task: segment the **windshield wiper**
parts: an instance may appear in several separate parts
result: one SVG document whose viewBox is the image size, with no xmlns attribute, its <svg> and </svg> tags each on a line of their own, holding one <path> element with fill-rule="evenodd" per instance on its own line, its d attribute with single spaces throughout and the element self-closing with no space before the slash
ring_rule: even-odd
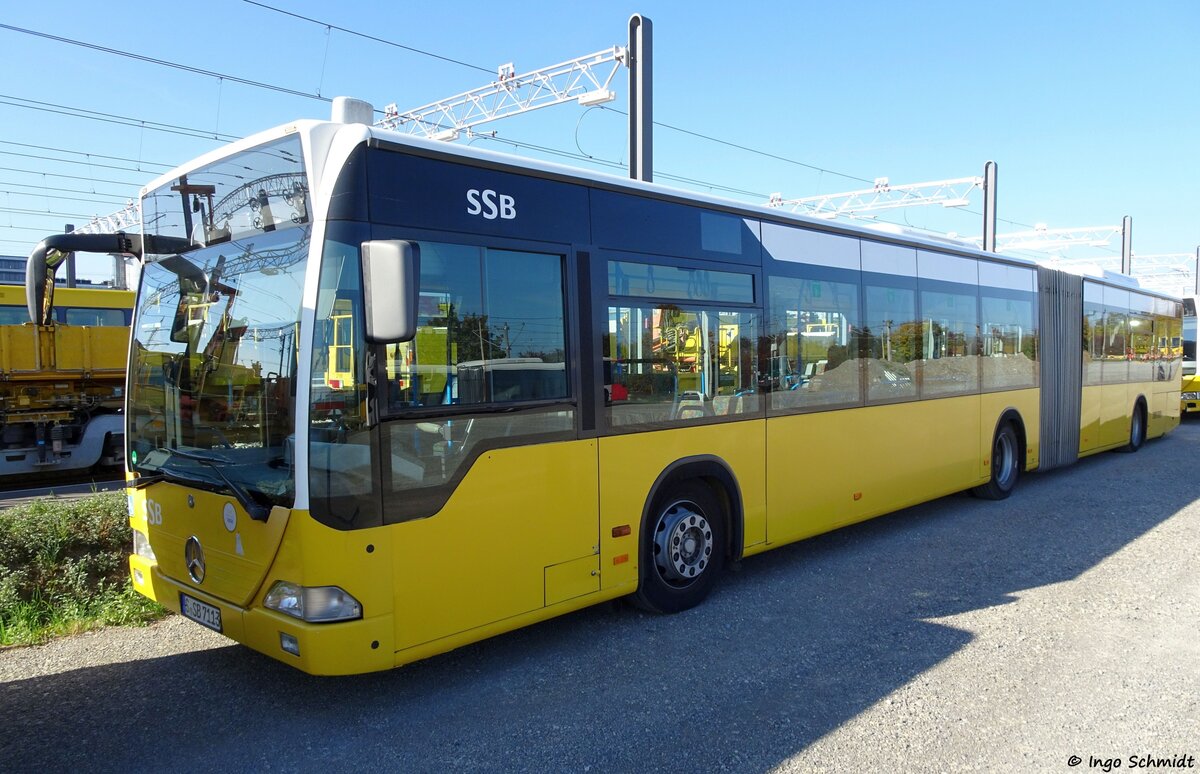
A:
<svg viewBox="0 0 1200 774">
<path fill-rule="evenodd" d="M 138 476 L 129 487 L 135 490 L 140 489 L 163 480 L 169 480 L 168 474 L 160 471 Z"/>
<path fill-rule="evenodd" d="M 233 460 L 216 454 L 206 455 L 187 452 L 176 449 L 162 449 L 171 455 L 198 462 L 208 467 L 220 478 L 247 512 L 252 520 L 267 522 L 271 510 L 255 500 L 248 491 L 225 475 L 219 466 L 223 464 L 230 465 L 235 464 Z M 161 471 L 159 475 L 171 475 Z"/>
<path fill-rule="evenodd" d="M 207 477 L 188 475 L 181 471 L 160 469 L 148 474 L 141 475 L 132 483 L 131 488 L 136 490 L 163 481 L 191 486 L 215 492 L 224 492 L 227 488 L 223 484 L 213 481 Z"/>
</svg>

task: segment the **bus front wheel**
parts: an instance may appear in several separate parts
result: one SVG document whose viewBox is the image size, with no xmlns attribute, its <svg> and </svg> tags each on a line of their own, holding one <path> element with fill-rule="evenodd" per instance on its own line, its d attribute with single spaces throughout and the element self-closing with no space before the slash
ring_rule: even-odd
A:
<svg viewBox="0 0 1200 774">
<path fill-rule="evenodd" d="M 997 430 L 993 443 L 991 455 L 991 477 L 988 483 L 974 488 L 971 492 L 982 499 L 1001 500 L 1007 498 L 1015 487 L 1020 471 L 1020 443 L 1011 423 L 1006 422 Z"/>
<path fill-rule="evenodd" d="M 660 613 L 674 613 L 688 609 L 700 603 L 711 591 L 724 564 L 725 548 L 725 519 L 723 511 L 712 490 L 702 482 L 694 480 L 672 487 L 656 498 L 641 537 L 639 569 L 639 587 L 633 598 L 634 603 L 641 608 Z"/>
</svg>

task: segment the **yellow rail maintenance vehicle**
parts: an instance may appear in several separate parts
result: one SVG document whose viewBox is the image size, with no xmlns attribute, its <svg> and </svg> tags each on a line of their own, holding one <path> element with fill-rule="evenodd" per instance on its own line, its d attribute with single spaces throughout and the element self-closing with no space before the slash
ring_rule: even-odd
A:
<svg viewBox="0 0 1200 774">
<path fill-rule="evenodd" d="M 1200 377 L 1197 373 L 1196 362 L 1197 323 L 1196 304 L 1197 296 L 1191 296 L 1183 298 L 1182 336 L 1172 342 L 1182 356 L 1181 414 L 1200 413 Z"/>
<path fill-rule="evenodd" d="M 102 284 L 54 288 L 52 279 L 34 315 L 25 286 L 0 284 L 0 455 L 0 476 L 8 480 L 88 471 L 98 466 L 121 466 L 124 458 L 124 385 L 133 292 Z M 55 252 L 50 258 L 61 263 L 67 255 Z"/>
</svg>

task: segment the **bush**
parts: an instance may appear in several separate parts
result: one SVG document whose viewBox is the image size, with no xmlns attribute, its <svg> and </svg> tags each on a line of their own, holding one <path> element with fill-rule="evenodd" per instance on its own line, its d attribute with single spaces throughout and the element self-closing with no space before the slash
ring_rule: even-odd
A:
<svg viewBox="0 0 1200 774">
<path fill-rule="evenodd" d="M 164 608 L 134 592 L 128 576 L 127 558 L 132 546 L 132 533 L 128 524 L 127 501 L 123 491 L 67 501 L 44 500 L 0 511 L 0 645 L 37 643 L 55 634 L 68 634 L 103 625 L 142 624 L 163 616 Z"/>
</svg>

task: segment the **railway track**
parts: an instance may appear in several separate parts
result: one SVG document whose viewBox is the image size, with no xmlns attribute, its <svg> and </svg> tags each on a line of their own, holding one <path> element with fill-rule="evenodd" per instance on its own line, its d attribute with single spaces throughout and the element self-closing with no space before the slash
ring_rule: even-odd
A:
<svg viewBox="0 0 1200 774">
<path fill-rule="evenodd" d="M 69 500 L 83 498 L 100 492 L 118 490 L 124 487 L 124 476 L 118 472 L 113 474 L 80 476 L 51 483 L 46 483 L 33 487 L 21 487 L 11 486 L 0 489 L 0 509 L 8 508 L 29 503 L 41 499 Z"/>
</svg>

